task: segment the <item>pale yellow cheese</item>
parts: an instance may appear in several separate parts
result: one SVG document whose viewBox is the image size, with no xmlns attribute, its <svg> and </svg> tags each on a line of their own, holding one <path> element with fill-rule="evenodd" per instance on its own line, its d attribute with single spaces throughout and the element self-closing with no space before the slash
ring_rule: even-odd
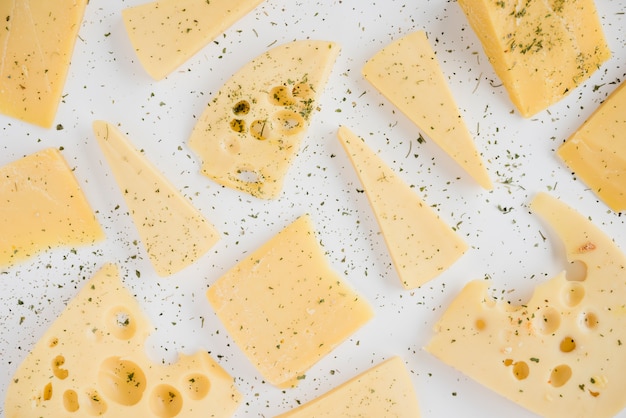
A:
<svg viewBox="0 0 626 418">
<path fill-rule="evenodd" d="M 33 256 L 37 253 L 53 247 L 92 244 L 103 239 L 104 234 L 72 171 L 58 149 L 48 148 L 15 161 L 0 168 L 0 267 L 9 266 Z"/>
<path fill-rule="evenodd" d="M 88 0 L 2 0 L 0 4 L 0 14 L 2 21 L 2 29 L 0 33 L 0 112 L 12 117 L 47 128 L 51 126 L 54 120 L 65 83 L 74 47 Z"/>
<path fill-rule="evenodd" d="M 450 267 L 467 249 L 467 245 L 436 213 L 429 205 L 425 203 L 409 185 L 401 178 L 357 136 L 344 126 L 338 129 L 338 137 L 353 165 L 363 186 L 382 232 L 388 249 L 403 286 L 408 289 L 418 287 L 437 276 Z"/>
<path fill-rule="evenodd" d="M 295 386 L 312 366 L 363 325 L 374 315 L 368 303 L 345 283 L 330 267 L 318 242 L 309 216 L 304 214 L 227 272 L 211 286 L 207 292 L 208 300 L 234 341 L 266 380 L 272 384 L 281 387 Z"/>
<path fill-rule="evenodd" d="M 449 155 L 479 184 L 486 189 L 492 189 L 492 182 L 461 115 L 432 48 L 424 31 L 416 31 L 398 39 L 375 54 L 364 66 L 362 70 L 363 76 L 391 102 L 399 109 L 431 139 Z"/>
<path fill-rule="evenodd" d="M 415 418 L 420 418 L 419 406 L 410 377 L 402 360 L 398 357 L 392 357 L 312 401 L 276 417 L 277 418 L 334 417 L 376 417 Z"/>
<path fill-rule="evenodd" d="M 593 0 L 516 1 L 512 0 L 458 0 L 459 4 L 482 45 L 485 53 L 512 100 L 522 116 L 529 117 L 559 101 L 589 77 L 609 58 L 610 54 Z"/>
<path fill-rule="evenodd" d="M 195 126 L 188 143 L 202 161 L 202 173 L 220 184 L 243 191 L 260 198 L 276 198 L 280 194 L 286 173 L 297 153 L 308 128 L 312 114 L 319 105 L 319 100 L 340 48 L 334 42 L 308 40 L 295 41 L 272 48 L 247 64 L 229 79 L 210 102 Z"/>
<path fill-rule="evenodd" d="M 234 23 L 261 3 L 264 0 L 158 0 L 123 9 L 122 15 L 128 35 L 141 63 L 150 76 L 157 80 L 164 78 L 190 58 Z"/>
<path fill-rule="evenodd" d="M 542 416 L 570 418 L 575 417 L 612 417 L 626 406 L 624 391 L 626 376 L 622 367 L 626 362 L 626 257 L 609 237 L 592 224 L 590 220 L 562 202 L 546 194 L 539 194 L 532 200 L 531 209 L 545 220 L 564 244 L 567 261 L 577 263 L 578 275 L 562 273 L 538 286 L 529 301 L 521 306 L 493 299 L 487 289 L 490 282 L 483 280 L 470 281 L 453 301 L 436 325 L 436 333 L 426 348 L 430 353 L 501 395 Z"/>
<path fill-rule="evenodd" d="M 234 413 L 241 399 L 232 379 L 204 350 L 189 356 L 182 354 L 174 364 L 154 363 L 148 359 L 144 346 L 147 337 L 152 331 L 152 327 L 135 300 L 122 283 L 116 266 L 108 263 L 90 279 L 45 333 L 18 368 L 8 387 L 4 410 L 7 418 L 36 417 L 90 417 L 94 416 L 127 417 L 229 417 Z"/>
<path fill-rule="evenodd" d="M 599 107 L 591 116 L 557 151 L 557 155 L 573 170 L 577 177 L 584 182 L 613 210 L 617 212 L 626 210 L 626 87 L 626 83 L 622 83 Z"/>
<path fill-rule="evenodd" d="M 214 227 L 145 157 L 130 144 L 128 140 L 114 125 L 101 121 L 95 121 L 93 125 L 94 133 L 107 160 L 125 200 L 133 220 L 153 266 L 158 274 L 162 276 L 174 274 L 193 263 L 210 249 L 220 239 L 219 234 Z"/>
</svg>

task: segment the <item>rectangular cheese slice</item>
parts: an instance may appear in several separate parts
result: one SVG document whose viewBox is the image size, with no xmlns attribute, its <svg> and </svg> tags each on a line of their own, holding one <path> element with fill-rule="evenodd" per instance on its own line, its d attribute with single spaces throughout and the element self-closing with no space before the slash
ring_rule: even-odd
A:
<svg viewBox="0 0 626 418">
<path fill-rule="evenodd" d="M 0 33 L 0 112 L 7 115 L 48 129 L 53 123 L 64 87 L 74 47 L 88 0 L 2 0 L 0 4 L 0 14 L 3 24 Z"/>
</svg>

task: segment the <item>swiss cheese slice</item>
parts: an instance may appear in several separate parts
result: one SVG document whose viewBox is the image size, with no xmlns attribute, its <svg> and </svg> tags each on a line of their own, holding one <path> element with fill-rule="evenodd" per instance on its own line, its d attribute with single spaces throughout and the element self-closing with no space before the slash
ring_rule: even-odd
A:
<svg viewBox="0 0 626 418">
<path fill-rule="evenodd" d="M 299 149 L 330 73 L 339 50 L 335 43 L 326 41 L 304 40 L 295 41 L 275 47 L 252 60 L 229 79 L 210 102 L 195 126 L 189 140 L 189 145 L 202 160 L 202 173 L 220 184 L 243 191 L 260 198 L 276 198 L 280 193 L 286 173 Z"/>
<path fill-rule="evenodd" d="M 152 264 L 159 275 L 164 276 L 173 274 L 193 263 L 210 249 L 219 239 L 219 234 L 197 209 L 137 150 L 131 145 L 127 139 L 114 125 L 101 121 L 94 121 L 93 128 L 97 139 L 113 173 Z"/>
<path fill-rule="evenodd" d="M 618 212 L 626 210 L 626 83 L 623 82 L 599 107 L 583 125 L 557 150 L 557 154 L 574 172 L 585 183 L 613 210 Z"/>
<path fill-rule="evenodd" d="M 46 128 L 52 126 L 63 91 L 72 54 L 88 0 L 6 0 L 0 2 L 0 14 L 3 24 L 0 33 L 0 113 Z"/>
<path fill-rule="evenodd" d="M 626 362 L 626 257 L 616 246 L 613 241 L 583 216 L 562 202 L 546 194 L 539 194 L 532 201 L 531 210 L 541 216 L 554 230 L 563 243 L 568 262 L 577 263 L 585 274 L 567 278 L 565 272 L 538 286 L 529 301 L 523 305 L 512 305 L 503 301 L 497 302 L 487 293 L 488 280 L 471 281 L 452 302 L 435 326 L 436 333 L 426 348 L 430 353 L 501 395 L 542 416 L 551 417 L 612 417 L 626 406 L 624 391 L 626 376 L 623 367 Z"/>
<path fill-rule="evenodd" d="M 497 75 L 501 80 L 515 106 L 524 117 L 529 117 L 559 101 L 594 73 L 610 56 L 599 18 L 593 0 L 539 1 L 458 0 L 459 4 L 467 17 Z"/>
<path fill-rule="evenodd" d="M 357 136 L 347 128 L 342 126 L 338 131 L 338 137 L 350 159 L 359 177 L 382 232 L 391 257 L 402 284 L 407 289 L 416 288 L 437 276 L 450 267 L 467 249 L 467 245 L 436 213 L 433 209 L 429 206 L 379 157 Z"/>
<path fill-rule="evenodd" d="M 342 417 L 381 417 L 420 418 L 419 406 L 410 377 L 402 360 L 398 357 L 392 357 L 316 399 L 278 416 L 275 418 Z"/>
<path fill-rule="evenodd" d="M 190 356 L 181 355 L 175 364 L 152 363 L 147 357 L 144 346 L 146 338 L 152 331 L 152 327 L 135 300 L 120 281 L 118 269 L 115 265 L 107 264 L 89 280 L 45 333 L 18 368 L 8 387 L 4 410 L 6 418 L 37 417 L 103 416 L 122 417 L 126 416 L 171 418 L 176 417 L 231 417 L 242 399 L 231 378 L 204 350 Z"/>
<path fill-rule="evenodd" d="M 465 124 L 431 46 L 424 31 L 416 31 L 397 40 L 376 53 L 365 65 L 362 70 L 363 76 L 384 96 L 399 109 L 431 139 L 449 155 L 479 184 L 487 190 L 493 187 L 488 173 L 476 148 L 472 137 Z"/>
<path fill-rule="evenodd" d="M 122 15 L 128 35 L 141 63 L 150 76 L 157 80 L 163 79 L 247 13 L 260 4 L 263 0 L 158 0 L 123 9 Z"/>
<path fill-rule="evenodd" d="M 266 380 L 279 387 L 295 386 L 299 379 L 303 378 L 307 370 L 368 321 L 374 314 L 368 303 L 345 283 L 330 267 L 318 242 L 309 215 L 303 215 L 231 269 L 208 288 L 207 298 L 232 338 Z"/>
<path fill-rule="evenodd" d="M 103 239 L 104 234 L 72 171 L 58 149 L 48 148 L 20 159 L 0 168 L 0 267 L 13 265 L 51 247 L 92 244 Z"/>
</svg>

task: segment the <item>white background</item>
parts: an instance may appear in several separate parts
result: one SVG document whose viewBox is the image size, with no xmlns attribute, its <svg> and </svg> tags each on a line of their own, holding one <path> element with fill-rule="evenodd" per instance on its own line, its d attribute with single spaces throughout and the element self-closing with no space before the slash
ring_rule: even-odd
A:
<svg viewBox="0 0 626 418">
<path fill-rule="evenodd" d="M 86 280 L 106 262 L 117 262 L 125 274 L 124 281 L 157 328 L 145 347 L 154 361 L 174 361 L 178 352 L 191 353 L 199 349 L 208 350 L 233 377 L 244 398 L 236 417 L 265 417 L 280 413 L 318 396 L 390 356 L 400 355 L 411 373 L 423 417 L 534 416 L 445 365 L 421 349 L 432 335 L 432 326 L 466 281 L 490 276 L 494 296 L 519 304 L 528 299 L 534 287 L 566 267 L 561 245 L 545 224 L 527 210 L 528 201 L 540 190 L 550 193 L 582 212 L 626 250 L 626 219 L 611 211 L 556 158 L 554 151 L 626 76 L 626 7 L 619 1 L 599 0 L 597 4 L 612 56 L 593 77 L 558 104 L 532 118 L 524 120 L 514 109 L 456 1 L 332 0 L 321 1 L 267 0 L 162 82 L 153 81 L 138 63 L 123 26 L 120 10 L 142 1 L 89 1 L 56 121 L 63 129 L 41 129 L 0 115 L 0 166 L 46 147 L 61 147 L 108 237 L 98 245 L 49 251 L 0 273 L 0 399 L 4 399 L 9 380 L 25 356 Z M 266 383 L 230 339 L 205 298 L 206 289 L 229 268 L 303 213 L 310 213 L 331 266 L 373 305 L 376 317 L 316 365 L 297 388 L 282 391 Z M 307 135 L 279 199 L 266 202 L 219 186 L 199 173 L 199 162 L 186 143 L 197 118 L 213 95 L 236 70 L 273 44 L 304 38 L 333 40 L 343 47 Z M 222 233 L 222 240 L 194 265 L 168 279 L 156 276 L 144 253 L 124 202 L 90 129 L 94 118 L 120 125 L 122 131 Z M 335 135 L 341 123 L 362 137 L 395 170 L 464 238 L 471 248 L 450 270 L 413 292 L 402 289 L 360 183 Z M 495 183 L 494 191 L 483 191 L 432 142 L 418 143 L 419 131 L 360 76 L 364 61 L 393 40 L 420 28 L 428 34 L 461 111 Z"/>
</svg>

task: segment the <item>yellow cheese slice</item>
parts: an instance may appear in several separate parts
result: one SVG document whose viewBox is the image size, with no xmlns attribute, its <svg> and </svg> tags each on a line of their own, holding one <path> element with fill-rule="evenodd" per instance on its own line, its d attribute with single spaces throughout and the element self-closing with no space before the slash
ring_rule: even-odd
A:
<svg viewBox="0 0 626 418">
<path fill-rule="evenodd" d="M 392 357 L 312 401 L 276 417 L 278 418 L 335 417 L 381 417 L 420 418 L 419 406 L 410 377 L 400 357 Z"/>
<path fill-rule="evenodd" d="M 392 103 L 398 108 L 430 138 L 452 158 L 485 189 L 493 188 L 491 180 L 460 113 L 425 32 L 416 31 L 401 38 L 379 51 L 366 63 L 362 70 L 363 76 Z"/>
<path fill-rule="evenodd" d="M 108 263 L 91 278 L 41 338 L 19 367 L 9 384 L 4 409 L 7 418 L 29 417 L 80 416 L 144 417 L 151 416 L 164 418 L 181 417 L 231 417 L 242 398 L 230 377 L 204 350 L 190 356 L 181 355 L 175 364 L 152 363 L 147 356 L 143 345 L 152 328 L 136 301 L 121 283 L 117 266 Z"/>
<path fill-rule="evenodd" d="M 47 128 L 53 123 L 66 79 L 74 47 L 88 0 L 5 0 L 0 3 L 0 14 L 3 24 L 0 33 L 0 112 L 12 117 Z"/>
<path fill-rule="evenodd" d="M 0 168 L 0 267 L 13 265 L 47 249 L 58 246 L 85 245 L 94 243 L 104 238 L 104 234 L 76 179 L 59 150 L 49 148 L 22 158 Z"/>
<path fill-rule="evenodd" d="M 353 165 L 363 186 L 382 232 L 388 249 L 403 286 L 408 289 L 419 287 L 448 269 L 467 249 L 467 245 L 400 177 L 357 136 L 344 126 L 338 129 L 338 137 Z"/>
<path fill-rule="evenodd" d="M 512 305 L 503 301 L 497 302 L 488 293 L 488 280 L 471 281 L 453 301 L 435 327 L 436 334 L 426 348 L 430 353 L 501 395 L 542 416 L 570 418 L 575 417 L 612 417 L 626 406 L 624 391 L 626 377 L 622 365 L 626 363 L 626 257 L 609 238 L 586 218 L 564 203 L 546 194 L 539 194 L 532 201 L 531 210 L 541 216 L 554 230 L 564 245 L 568 262 L 577 263 L 580 277 L 566 277 L 565 272 L 538 286 L 529 301 L 523 305 Z"/>
<path fill-rule="evenodd" d="M 340 48 L 334 42 L 305 40 L 292 42 L 275 47 L 251 61 L 230 78 L 211 101 L 196 124 L 188 143 L 203 161 L 201 172 L 220 184 L 243 191 L 260 198 L 276 198 L 280 193 L 286 173 L 297 152 L 309 125 L 312 114 L 318 106 L 318 102 Z"/>
<path fill-rule="evenodd" d="M 617 212 L 626 210 L 626 86 L 623 82 L 600 106 L 582 126 L 557 150 L 557 154 L 574 172 L 585 183 L 613 210 Z"/>
<path fill-rule="evenodd" d="M 150 76 L 157 80 L 164 78 L 185 62 L 239 19 L 256 7 L 262 0 L 157 0 L 121 10 L 127 33 L 141 63 Z"/>
<path fill-rule="evenodd" d="M 303 215 L 231 269 L 208 288 L 207 298 L 232 338 L 266 380 L 277 387 L 295 386 L 305 375 L 306 371 L 369 320 L 374 314 L 368 303 L 348 286 L 330 267 L 316 238 L 312 223 L 308 215 Z"/>
<path fill-rule="evenodd" d="M 560 1 L 458 0 L 459 4 L 467 17 L 497 75 L 501 80 L 515 106 L 524 117 L 529 117 L 557 102 L 588 78 L 609 58 L 610 54 L 593 0 Z"/>
<path fill-rule="evenodd" d="M 219 239 L 219 234 L 215 229 L 189 201 L 139 152 L 131 145 L 127 139 L 114 125 L 101 121 L 94 121 L 93 126 L 95 135 L 115 177 L 152 264 L 159 275 L 164 276 L 173 274 L 193 263 L 210 249 Z"/>
</svg>

